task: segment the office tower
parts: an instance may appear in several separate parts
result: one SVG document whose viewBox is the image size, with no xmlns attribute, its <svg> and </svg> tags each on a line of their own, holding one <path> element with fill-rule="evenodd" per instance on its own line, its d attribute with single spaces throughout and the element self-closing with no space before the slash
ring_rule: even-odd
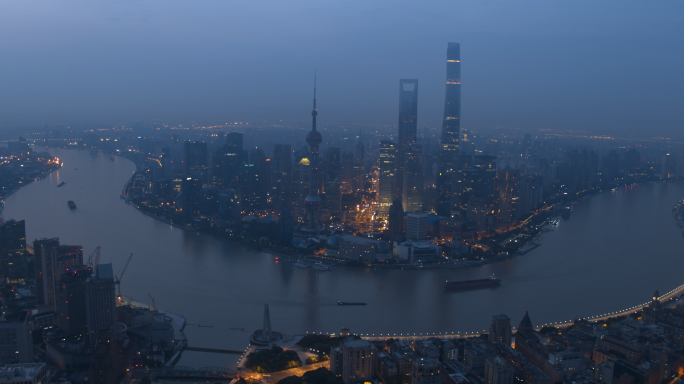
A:
<svg viewBox="0 0 684 384">
<path fill-rule="evenodd" d="M 91 345 L 95 345 L 98 334 L 102 331 L 114 331 L 114 326 L 116 319 L 116 307 L 115 284 L 114 277 L 111 264 L 100 264 L 96 266 L 96 273 L 87 280 L 86 285 L 86 307 L 87 327 L 89 338 Z"/>
<path fill-rule="evenodd" d="M 427 238 L 428 214 L 423 212 L 410 212 L 406 214 L 407 218 L 406 238 L 409 240 L 422 240 Z"/>
<path fill-rule="evenodd" d="M 396 163 L 396 178 L 395 187 L 397 190 L 397 195 L 402 196 L 405 184 L 404 179 L 404 175 L 409 164 L 409 153 L 416 142 L 417 128 L 417 108 L 418 80 L 414 79 L 401 79 L 399 83 L 399 110 L 398 133 L 398 142 L 397 149 L 398 157 Z M 408 187 L 415 187 L 409 183 Z M 422 189 L 422 179 L 420 183 Z M 406 205 L 403 210 L 407 210 Z M 415 182 L 415 180 L 410 181 Z"/>
<path fill-rule="evenodd" d="M 240 178 L 240 186 L 242 209 L 248 214 L 252 214 L 256 211 L 264 208 L 266 203 L 266 194 L 267 190 L 264 187 L 263 178 L 267 176 L 261 172 L 260 168 L 257 164 L 249 163 L 244 165 L 241 167 Z"/>
<path fill-rule="evenodd" d="M 272 194 L 272 201 L 274 201 L 278 207 L 290 204 L 290 192 L 292 173 L 292 151 L 290 145 L 280 144 L 274 144 L 274 157 L 272 163 Z"/>
<path fill-rule="evenodd" d="M 304 202 L 308 217 L 308 229 L 312 231 L 318 232 L 318 227 L 319 221 L 318 212 L 321 206 L 321 199 L 319 195 L 318 163 L 319 157 L 319 146 L 322 141 L 322 136 L 316 129 L 316 121 L 317 113 L 315 92 L 316 94 L 316 86 L 314 83 L 314 93 L 312 117 L 312 130 L 306 135 L 306 140 L 310 150 L 310 172 L 309 193 Z"/>
<path fill-rule="evenodd" d="M 33 326 L 31 312 L 27 311 L 11 311 L 2 315 L 2 321 L 0 321 L 0 361 L 7 362 L 30 363 L 34 361 L 34 349 L 32 335 Z"/>
<path fill-rule="evenodd" d="M 510 347 L 511 341 L 511 332 L 512 334 L 510 319 L 508 316 L 501 314 L 503 315 L 494 315 L 492 322 L 489 329 L 488 342 L 491 344 L 503 344 Z"/>
<path fill-rule="evenodd" d="M 352 152 L 343 152 L 341 159 L 341 167 L 340 182 L 342 193 L 351 193 L 353 190 L 354 160 Z"/>
<path fill-rule="evenodd" d="M 396 145 L 390 141 L 384 140 L 380 142 L 379 159 L 379 203 L 378 216 L 387 216 L 390 207 L 395 196 L 395 181 L 396 165 L 395 161 L 396 157 Z"/>
<path fill-rule="evenodd" d="M 219 213 L 219 192 L 218 188 L 215 188 L 202 188 L 201 190 L 200 215 L 204 217 L 210 217 Z"/>
<path fill-rule="evenodd" d="M 388 226 L 388 233 L 390 237 L 390 241 L 394 241 L 401 242 L 404 236 L 404 211 L 402 206 L 402 202 L 400 198 L 395 198 L 392 204 L 389 209 Z"/>
<path fill-rule="evenodd" d="M 456 171 L 455 157 L 459 154 L 461 96 L 460 67 L 460 45 L 456 43 L 448 43 L 447 54 L 447 72 L 445 104 L 439 152 L 437 181 L 437 195 L 436 210 L 438 215 L 446 217 L 456 216 L 459 212 L 458 199 L 454 195 L 452 189 Z"/>
<path fill-rule="evenodd" d="M 59 238 L 52 238 L 50 239 L 38 239 L 33 241 L 36 296 L 39 302 L 45 305 L 50 305 L 55 302 L 51 299 L 54 297 L 54 270 L 52 262 L 52 248 L 59 245 Z"/>
<path fill-rule="evenodd" d="M 410 384 L 438 384 L 442 383 L 442 375 L 440 375 L 440 362 L 431 358 L 422 358 L 413 360 L 410 375 Z"/>
<path fill-rule="evenodd" d="M 21 284 L 25 283 L 28 276 L 28 270 L 26 256 L 25 221 L 18 221 L 10 220 L 0 226 L 0 262 L 1 274 L 4 278 L 5 284 Z"/>
<path fill-rule="evenodd" d="M 202 202 L 202 179 L 195 177 L 186 177 L 181 184 L 181 203 L 183 212 L 188 215 L 199 215 Z"/>
<path fill-rule="evenodd" d="M 260 175 L 259 180 L 260 189 L 262 192 L 264 199 L 264 204 L 265 204 L 271 190 L 272 171 L 271 166 L 271 160 L 267 158 L 265 153 L 262 148 L 255 148 L 250 151 L 251 164 L 254 164 L 258 169 Z"/>
<path fill-rule="evenodd" d="M 67 268 L 65 273 L 61 276 L 59 285 L 56 290 L 56 302 L 57 326 L 68 334 L 77 334 L 86 330 L 87 326 L 86 305 L 86 285 L 87 279 L 91 277 L 92 271 L 90 267 L 84 266 L 77 266 Z"/>
<path fill-rule="evenodd" d="M 235 189 L 229 189 L 221 192 L 219 196 L 219 213 L 222 217 L 226 219 L 230 218 L 237 219 L 241 217 L 242 208 L 241 207 L 241 194 L 239 190 Z"/>
<path fill-rule="evenodd" d="M 365 153 L 364 144 L 361 138 L 361 132 L 359 132 L 359 136 L 357 136 L 357 141 L 355 151 L 355 158 L 357 161 L 361 161 L 363 163 L 365 157 Z"/>
<path fill-rule="evenodd" d="M 221 189 L 230 188 L 237 188 L 238 184 L 239 173 L 241 165 L 247 162 L 247 157 L 243 148 L 243 133 L 231 132 L 227 134 L 225 144 L 217 150 L 213 159 L 212 168 L 212 172 L 213 182 L 216 187 Z"/>
<path fill-rule="evenodd" d="M 121 347 L 114 330 L 99 331 L 93 343 L 94 348 L 94 352 L 91 358 L 89 370 L 89 383 L 94 384 L 118 384 L 126 371 L 126 358 L 125 353 Z"/>
<path fill-rule="evenodd" d="M 291 202 L 292 210 L 296 217 L 305 217 L 307 213 L 305 208 L 304 201 L 309 192 L 309 185 L 311 170 L 308 148 L 305 146 L 295 152 L 294 166 L 293 167 L 290 194 L 291 192 Z"/>
<path fill-rule="evenodd" d="M 506 167 L 498 173 L 497 180 L 497 205 L 496 210 L 497 222 L 505 226 L 510 226 L 517 218 L 518 188 L 518 172 L 508 167 Z"/>
<path fill-rule="evenodd" d="M 628 174 L 641 166 L 641 157 L 639 152 L 635 148 L 631 148 L 625 153 L 624 158 L 624 169 L 626 174 Z"/>
<path fill-rule="evenodd" d="M 376 369 L 377 351 L 373 344 L 365 340 L 349 338 L 341 342 L 342 372 L 342 379 L 345 384 L 352 384 L 361 381 L 369 381 L 375 373 Z"/>
<path fill-rule="evenodd" d="M 206 142 L 190 141 L 184 141 L 184 175 L 188 177 L 196 177 L 204 181 L 208 167 L 208 151 Z"/>
<path fill-rule="evenodd" d="M 419 144 L 413 143 L 406 147 L 403 154 L 405 163 L 403 170 L 402 204 L 405 212 L 412 212 L 421 210 L 423 197 L 423 183 L 422 160 L 422 149 Z"/>
<path fill-rule="evenodd" d="M 473 164 L 474 169 L 478 170 L 478 180 L 476 188 L 477 188 L 475 195 L 483 200 L 484 204 L 493 206 L 495 198 L 495 182 L 497 174 L 496 161 L 496 157 L 487 155 L 476 155 Z"/>
<path fill-rule="evenodd" d="M 325 150 L 325 180 L 326 186 L 333 181 L 339 178 L 341 174 L 341 148 L 332 147 Z"/>
<path fill-rule="evenodd" d="M 532 149 L 533 151 L 532 144 L 531 135 L 529 134 L 525 134 L 524 136 L 523 151 L 523 158 L 528 159 L 532 158 Z"/>
</svg>

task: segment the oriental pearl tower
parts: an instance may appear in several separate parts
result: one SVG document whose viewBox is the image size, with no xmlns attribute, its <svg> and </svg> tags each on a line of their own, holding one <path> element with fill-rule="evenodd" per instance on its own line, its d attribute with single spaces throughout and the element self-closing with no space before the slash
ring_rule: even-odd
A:
<svg viewBox="0 0 684 384">
<path fill-rule="evenodd" d="M 314 82 L 314 92 L 312 118 L 312 130 L 306 136 L 306 141 L 310 149 L 310 163 L 311 169 L 309 187 L 309 194 L 305 199 L 304 204 L 308 214 L 308 229 L 312 231 L 318 232 L 319 217 L 318 212 L 322 204 L 318 191 L 319 187 L 318 180 L 318 169 L 319 147 L 322 141 L 322 137 L 320 133 L 316 131 L 316 118 L 317 114 L 316 103 L 316 76 Z"/>
</svg>

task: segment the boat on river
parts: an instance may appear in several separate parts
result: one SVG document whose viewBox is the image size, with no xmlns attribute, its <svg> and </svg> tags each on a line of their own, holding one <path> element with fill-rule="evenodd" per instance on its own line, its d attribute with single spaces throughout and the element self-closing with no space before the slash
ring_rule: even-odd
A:
<svg viewBox="0 0 684 384">
<path fill-rule="evenodd" d="M 361 302 L 344 302 L 338 301 L 338 306 L 363 306 L 367 305 L 367 303 Z"/>
<path fill-rule="evenodd" d="M 66 184 L 65 181 L 63 181 L 57 185 L 57 187 L 61 187 Z"/>
<path fill-rule="evenodd" d="M 333 268 L 328 265 L 324 264 L 321 262 L 316 262 L 312 267 L 315 269 L 325 271 L 331 271 L 332 269 Z"/>
<path fill-rule="evenodd" d="M 310 264 L 304 261 L 297 261 L 299 262 L 295 263 L 295 266 L 301 268 L 306 268 L 310 267 Z"/>
<path fill-rule="evenodd" d="M 76 205 L 74 201 L 68 201 L 68 205 L 71 210 L 76 209 Z"/>
<path fill-rule="evenodd" d="M 485 279 L 481 279 L 460 281 L 446 281 L 444 285 L 444 289 L 451 290 L 466 290 L 484 288 L 489 287 L 500 286 L 501 280 L 497 278 L 492 274 L 489 278 Z"/>
</svg>

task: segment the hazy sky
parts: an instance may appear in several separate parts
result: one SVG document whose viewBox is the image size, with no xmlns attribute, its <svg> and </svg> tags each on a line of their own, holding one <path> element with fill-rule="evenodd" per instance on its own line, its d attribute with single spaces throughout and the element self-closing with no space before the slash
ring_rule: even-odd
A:
<svg viewBox="0 0 684 384">
<path fill-rule="evenodd" d="M 317 69 L 319 122 L 325 123 L 397 123 L 399 78 L 419 78 L 419 126 L 441 127 L 445 87 L 445 58 L 447 42 L 461 42 L 462 78 L 462 123 L 463 127 L 576 128 L 599 132 L 676 135 L 684 131 L 684 1 L 675 0 L 657 2 L 604 0 L 468 1 L 235 1 L 231 0 L 61 1 L 4 0 L 0 2 L 0 126 L 66 123 L 121 123 L 157 119 L 168 122 L 195 120 L 268 120 L 309 121 L 311 105 L 313 74 Z"/>
</svg>

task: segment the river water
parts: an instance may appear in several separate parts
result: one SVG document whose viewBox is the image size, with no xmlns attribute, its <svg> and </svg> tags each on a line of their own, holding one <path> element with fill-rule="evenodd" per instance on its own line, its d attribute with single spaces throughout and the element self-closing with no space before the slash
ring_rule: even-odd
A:
<svg viewBox="0 0 684 384">
<path fill-rule="evenodd" d="M 672 206 L 684 195 L 684 184 L 667 183 L 643 185 L 600 194 L 577 204 L 570 219 L 562 221 L 554 231 L 544 234 L 539 247 L 525 255 L 477 268 L 438 270 L 379 270 L 339 267 L 329 272 L 298 268 L 289 263 L 277 262 L 272 255 L 259 252 L 205 235 L 178 229 L 147 216 L 120 199 L 121 190 L 135 170 L 134 164 L 123 158 L 83 151 L 51 149 L 51 153 L 64 161 L 62 169 L 21 189 L 6 200 L 5 219 L 26 220 L 27 241 L 44 237 L 59 237 L 62 244 L 83 245 L 86 256 L 98 245 L 102 246 L 101 263 L 111 262 L 118 275 L 130 253 L 135 253 L 122 281 L 121 293 L 148 303 L 153 296 L 157 307 L 186 316 L 187 323 L 213 326 L 205 329 L 188 324 L 185 331 L 190 346 L 242 350 L 247 346 L 250 331 L 261 328 L 264 304 L 269 303 L 273 329 L 288 334 L 311 332 L 338 332 L 343 327 L 365 334 L 472 332 L 487 329 L 493 314 L 507 314 L 516 326 L 528 309 L 534 325 L 608 313 L 648 301 L 655 290 L 668 291 L 684 282 L 684 240 L 671 215 Z M 493 272 L 504 281 L 499 288 L 462 292 L 445 292 L 441 286 L 445 280 L 485 278 Z M 180 365 L 234 367 L 236 356 L 185 352 Z M 337 300 L 369 303 L 362 307 L 337 307 Z M 72 211 L 67 206 L 68 199 L 76 201 L 77 209 Z M 67 183 L 61 188 L 55 187 L 61 180 Z"/>
</svg>

